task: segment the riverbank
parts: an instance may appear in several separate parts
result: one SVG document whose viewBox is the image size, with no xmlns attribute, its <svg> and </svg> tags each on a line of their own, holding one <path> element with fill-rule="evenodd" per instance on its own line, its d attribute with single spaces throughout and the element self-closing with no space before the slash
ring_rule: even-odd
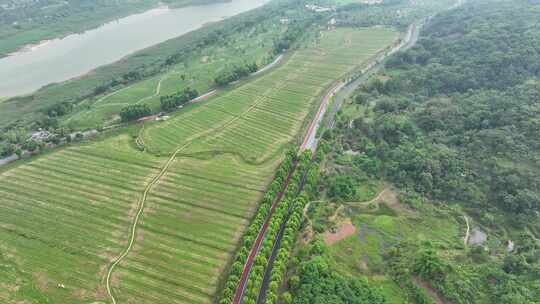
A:
<svg viewBox="0 0 540 304">
<path fill-rule="evenodd" d="M 73 141 L 88 140 L 96 137 L 103 132 L 108 132 L 127 127 L 128 123 L 119 123 L 104 127 L 101 131 L 93 129 L 82 132 L 74 132 L 70 134 L 64 139 L 60 140 L 58 144 L 49 143 L 44 147 L 48 151 L 61 147 Z M 267 71 L 268 71 L 277 66 L 284 60 L 284 54 L 279 54 L 276 59 L 244 79 L 239 80 L 235 85 L 243 83 L 247 81 L 251 81 L 253 77 L 260 75 Z M 20 159 L 26 159 L 36 154 L 42 153 L 40 151 L 34 152 L 22 151 L 21 158 L 14 154 L 4 158 L 0 159 L 0 167 L 11 163 Z M 195 98 L 186 104 L 192 104 L 206 100 L 217 94 L 220 89 L 212 88 L 211 90 Z M 136 123 L 143 123 L 152 120 L 166 120 L 168 116 L 151 115 L 153 116 L 140 118 Z M 142 149 L 145 149 L 142 144 Z"/>
<path fill-rule="evenodd" d="M 171 9 L 167 6 L 163 6 L 132 15 L 106 23 L 96 28 L 82 32 L 50 40 L 45 40 L 37 45 L 30 46 L 21 51 L 0 60 L 0 90 L 2 97 L 8 97 L 29 94 L 51 83 L 58 83 L 87 74 L 97 67 L 113 63 L 133 53 L 202 28 L 204 24 L 220 21 L 253 9 L 265 4 L 270 0 L 235 0 L 230 2 L 222 2 L 200 6 L 193 6 Z M 50 66 L 55 66 L 54 70 L 50 70 Z"/>
<path fill-rule="evenodd" d="M 218 31 L 220 40 L 228 38 L 239 32 L 243 32 L 243 28 L 238 26 L 248 23 L 263 24 L 267 21 L 277 18 L 275 22 L 279 22 L 278 12 L 281 5 L 270 3 L 264 8 L 260 7 L 230 18 L 209 25 L 181 36 L 147 48 L 111 64 L 102 66 L 83 76 L 60 83 L 49 85 L 28 96 L 12 98 L 8 101 L 0 103 L 0 112 L 7 115 L 0 115 L 0 127 L 4 127 L 16 121 L 20 121 L 23 126 L 44 116 L 42 112 L 53 105 L 62 102 L 76 104 L 100 94 L 102 89 L 107 90 L 118 84 L 131 84 L 149 78 L 166 70 L 171 66 L 181 63 L 186 57 L 191 60 L 192 55 L 205 48 L 212 47 L 219 42 L 214 39 L 209 40 L 208 37 L 214 37 Z M 259 46 L 251 45 L 250 49 L 257 50 Z M 271 44 L 266 44 L 271 48 Z"/>
<path fill-rule="evenodd" d="M 39 2 L 24 6 L 24 13 L 28 20 L 22 19 L 5 26 L 0 32 L 0 53 L 0 59 L 41 47 L 53 40 L 61 39 L 74 34 L 78 34 L 101 27 L 103 25 L 134 14 L 140 14 L 166 5 L 162 2 L 155 0 L 147 0 L 134 2 L 120 0 L 113 4 L 109 3 L 92 3 L 88 2 L 78 7 L 75 3 L 70 3 L 71 8 L 63 4 L 58 5 L 41 7 Z M 232 0 L 173 0 L 165 4 L 175 9 L 189 6 L 228 2 Z M 13 13 L 6 13 L 5 22 L 16 17 L 18 7 L 15 3 L 9 10 Z M 47 18 L 47 13 L 57 16 L 53 18 Z"/>
</svg>

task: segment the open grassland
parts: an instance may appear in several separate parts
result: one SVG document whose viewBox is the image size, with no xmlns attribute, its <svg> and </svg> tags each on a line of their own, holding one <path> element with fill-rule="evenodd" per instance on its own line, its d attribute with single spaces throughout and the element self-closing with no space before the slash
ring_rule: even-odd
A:
<svg viewBox="0 0 540 304">
<path fill-rule="evenodd" d="M 214 78 L 224 70 L 237 65 L 242 65 L 248 62 L 256 62 L 260 67 L 271 61 L 272 41 L 278 37 L 283 28 L 269 22 L 265 22 L 249 31 L 237 33 L 229 39 L 226 45 L 213 45 L 203 49 L 181 63 L 170 67 L 168 70 L 153 77 L 136 83 L 111 93 L 106 94 L 97 98 L 84 101 L 77 111 L 63 120 L 62 124 L 73 128 L 84 129 L 106 124 L 114 120 L 122 108 L 131 104 L 146 104 L 156 111 L 159 110 L 161 96 L 169 95 L 190 87 L 202 93 L 208 91 L 214 84 Z M 265 26 L 265 30 L 260 29 Z"/>
<path fill-rule="evenodd" d="M 93 143 L 68 147 L 0 172 L 0 303 L 79 303 L 110 302 L 104 283 L 108 267 L 127 246 L 132 225 L 137 226 L 132 249 L 112 272 L 111 287 L 118 303 L 211 303 L 220 285 L 220 278 L 259 199 L 273 176 L 273 172 L 282 157 L 281 151 L 299 133 L 309 113 L 316 107 L 318 98 L 330 84 L 392 42 L 396 36 L 395 31 L 379 28 L 358 30 L 342 29 L 323 33 L 318 42 L 292 54 L 283 65 L 248 82 L 228 90 L 207 101 L 187 106 L 167 121 L 148 124 L 143 128 L 139 138 L 150 153 L 137 151 L 128 134 L 114 135 Z M 137 222 L 133 219 L 143 202 L 143 214 Z M 178 152 L 171 162 L 156 154 L 169 155 Z M 149 192 L 144 198 L 140 195 L 146 188 Z"/>
<path fill-rule="evenodd" d="M 413 209 L 401 203 L 394 202 L 390 204 L 382 199 L 375 203 L 358 205 L 349 205 L 349 213 L 346 217 L 350 217 L 356 230 L 353 234 L 331 245 L 327 253 L 329 259 L 337 270 L 344 274 L 356 277 L 367 277 L 375 285 L 379 286 L 388 303 L 395 304 L 405 303 L 407 296 L 406 292 L 401 288 L 385 270 L 388 262 L 384 259 L 391 247 L 402 241 L 408 239 L 420 242 L 431 241 L 448 250 L 439 253 L 445 256 L 451 256 L 458 253 L 463 244 L 466 227 L 462 220 L 462 216 L 457 212 L 450 210 L 439 209 L 435 207 L 427 208 L 421 211 Z M 335 222 L 343 222 L 339 217 Z"/>
</svg>

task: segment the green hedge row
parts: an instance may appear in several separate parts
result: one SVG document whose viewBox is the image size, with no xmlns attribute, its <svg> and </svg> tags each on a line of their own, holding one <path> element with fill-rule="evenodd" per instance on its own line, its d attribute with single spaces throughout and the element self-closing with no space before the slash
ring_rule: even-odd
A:
<svg viewBox="0 0 540 304">
<path fill-rule="evenodd" d="M 284 280 L 287 269 L 288 262 L 296 239 L 297 234 L 301 227 L 303 220 L 304 209 L 309 199 L 315 196 L 317 192 L 317 186 L 321 163 L 324 158 L 324 149 L 319 149 L 315 158 L 306 174 L 302 193 L 296 199 L 288 221 L 283 234 L 279 251 L 273 265 L 265 303 L 270 304 L 276 303 L 278 298 L 278 290 Z"/>
<path fill-rule="evenodd" d="M 281 202 L 276 209 L 271 220 L 264 240 L 255 260 L 245 291 L 243 301 L 244 304 L 255 304 L 259 296 L 269 259 L 271 255 L 280 229 L 283 224 L 287 220 L 290 208 L 296 208 L 298 192 L 301 186 L 302 180 L 307 173 L 311 164 L 311 152 L 305 152 L 300 157 L 297 168 L 290 180 Z"/>
<path fill-rule="evenodd" d="M 270 186 L 262 200 L 256 215 L 254 219 L 245 232 L 243 238 L 242 246 L 238 251 L 229 273 L 227 280 L 225 284 L 220 304 L 227 304 L 232 302 L 242 274 L 245 263 L 255 240 L 267 216 L 276 197 L 281 190 L 285 183 L 290 171 L 294 169 L 295 164 L 297 160 L 297 154 L 295 150 L 290 150 L 278 169 Z"/>
</svg>

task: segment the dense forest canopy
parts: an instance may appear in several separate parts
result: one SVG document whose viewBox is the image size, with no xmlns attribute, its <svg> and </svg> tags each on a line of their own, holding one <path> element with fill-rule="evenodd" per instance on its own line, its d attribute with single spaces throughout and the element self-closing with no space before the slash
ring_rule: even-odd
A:
<svg viewBox="0 0 540 304">
<path fill-rule="evenodd" d="M 323 137 L 339 144 L 337 149 L 352 155 L 350 163 L 340 163 L 349 167 L 325 177 L 325 194 L 337 201 L 350 201 L 357 196 L 355 185 L 362 174 L 378 179 L 389 180 L 404 193 L 401 201 L 413 205 L 428 201 L 444 208 L 449 207 L 464 211 L 485 227 L 504 231 L 515 239 L 517 247 L 489 254 L 483 246 L 474 247 L 464 256 L 451 258 L 437 252 L 448 252 L 448 248 L 435 243 L 403 240 L 386 254 L 386 271 L 410 291 L 418 288 L 411 280 L 419 277 L 429 282 L 442 297 L 453 303 L 501 303 L 510 304 L 537 303 L 540 278 L 540 227 L 538 223 L 540 208 L 540 65 L 540 5 L 534 1 L 481 1 L 470 2 L 458 9 L 440 14 L 428 22 L 417 45 L 390 58 L 383 73 L 377 75 L 359 88 L 351 99 L 357 115 L 342 113 L 338 118 L 336 130 L 326 132 Z M 417 293 L 415 301 L 421 303 L 427 298 Z"/>
<path fill-rule="evenodd" d="M 363 140 L 351 143 L 382 162 L 384 175 L 401 185 L 441 200 L 467 202 L 470 207 L 495 208 L 521 216 L 536 216 L 540 208 L 539 180 L 540 141 L 537 135 L 540 125 L 539 115 L 540 33 L 536 22 L 540 15 L 540 7 L 521 1 L 520 5 L 504 1 L 495 6 L 491 3 L 476 3 L 437 18 L 427 27 L 423 38 L 415 48 L 392 57 L 387 63 L 387 79 L 379 78 L 364 86 L 356 97 L 358 103 L 375 102 L 373 116 L 356 118 L 352 133 L 368 135 Z"/>
</svg>

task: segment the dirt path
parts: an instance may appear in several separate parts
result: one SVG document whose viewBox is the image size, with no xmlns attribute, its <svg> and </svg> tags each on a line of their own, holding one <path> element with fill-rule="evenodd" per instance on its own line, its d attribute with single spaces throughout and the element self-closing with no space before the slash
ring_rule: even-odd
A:
<svg viewBox="0 0 540 304">
<path fill-rule="evenodd" d="M 464 217 L 466 224 L 466 234 L 464 238 L 464 245 L 467 246 L 469 240 L 470 234 L 470 226 L 468 217 L 465 215 L 462 216 Z"/>
<path fill-rule="evenodd" d="M 167 171 L 180 151 L 186 147 L 192 142 L 189 142 L 177 149 L 173 154 L 167 161 L 161 170 L 146 187 L 139 201 L 138 210 L 132 224 L 131 229 L 130 238 L 127 246 L 121 254 L 116 259 L 110 266 L 106 278 L 106 284 L 107 292 L 113 304 L 116 304 L 116 300 L 112 292 L 111 281 L 112 274 L 117 265 L 127 256 L 132 249 L 136 236 L 136 231 L 139 221 L 140 217 L 143 212 L 148 194 L 150 192 L 154 185 L 158 183 L 160 179 L 164 176 Z"/>
<path fill-rule="evenodd" d="M 420 288 L 424 290 L 425 290 L 428 295 L 428 297 L 432 299 L 436 304 L 445 304 L 445 303 L 441 295 L 427 282 L 415 276 L 412 280 L 415 285 Z"/>
<path fill-rule="evenodd" d="M 137 101 L 135 104 L 139 104 L 146 100 L 153 98 L 160 95 L 161 89 L 161 85 L 163 81 L 167 79 L 169 74 L 167 73 L 160 79 L 156 87 L 155 93 L 153 95 L 147 96 Z"/>
<path fill-rule="evenodd" d="M 389 188 L 385 188 L 374 198 L 368 201 L 360 202 L 358 203 L 360 204 L 364 204 L 368 205 L 375 202 L 379 201 L 390 189 Z"/>
<path fill-rule="evenodd" d="M 262 73 L 270 69 L 279 63 L 280 63 L 283 58 L 284 55 L 282 54 L 280 54 L 275 60 L 259 70 L 251 74 L 251 76 L 254 76 Z"/>
</svg>

